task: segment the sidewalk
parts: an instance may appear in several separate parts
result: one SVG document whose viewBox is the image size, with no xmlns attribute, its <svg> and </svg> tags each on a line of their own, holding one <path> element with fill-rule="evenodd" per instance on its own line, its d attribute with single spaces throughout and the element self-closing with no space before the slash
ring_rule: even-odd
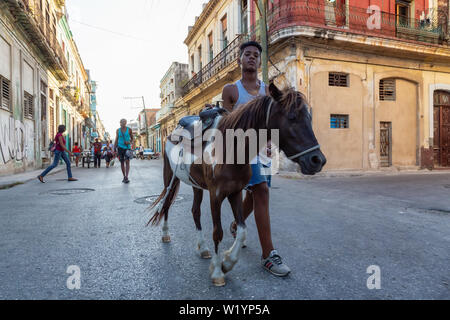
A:
<svg viewBox="0 0 450 320">
<path fill-rule="evenodd" d="M 10 188 L 20 184 L 23 184 L 29 181 L 31 181 L 35 179 L 37 180 L 37 176 L 45 169 L 39 169 L 37 170 L 29 171 L 22 173 L 4 176 L 0 176 L 0 190 Z M 63 171 L 67 170 L 66 169 L 65 163 L 64 165 L 60 165 L 52 170 L 47 176 L 49 175 L 53 175 L 62 171 Z"/>
<path fill-rule="evenodd" d="M 403 168 L 393 167 L 374 170 L 333 170 L 321 172 L 315 175 L 311 176 L 307 176 L 302 174 L 298 172 L 286 171 L 280 171 L 276 176 L 283 178 L 290 179 L 296 179 L 307 180 L 325 178 L 346 178 L 357 177 L 380 176 L 394 176 L 414 174 L 450 174 L 450 170 L 442 170 L 440 169 L 431 171 L 427 169 L 421 169 L 418 167 L 405 167 Z"/>
</svg>

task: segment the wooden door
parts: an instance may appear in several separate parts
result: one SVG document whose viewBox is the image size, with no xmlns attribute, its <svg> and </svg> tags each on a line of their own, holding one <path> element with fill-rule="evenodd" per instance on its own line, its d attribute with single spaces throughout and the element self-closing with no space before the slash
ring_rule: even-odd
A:
<svg viewBox="0 0 450 320">
<path fill-rule="evenodd" d="M 390 122 L 380 122 L 380 166 L 383 167 L 390 167 L 392 164 L 392 123 Z"/>
<path fill-rule="evenodd" d="M 434 149 L 435 165 L 443 167 L 450 167 L 450 92 L 442 91 L 436 91 L 434 97 Z"/>
</svg>

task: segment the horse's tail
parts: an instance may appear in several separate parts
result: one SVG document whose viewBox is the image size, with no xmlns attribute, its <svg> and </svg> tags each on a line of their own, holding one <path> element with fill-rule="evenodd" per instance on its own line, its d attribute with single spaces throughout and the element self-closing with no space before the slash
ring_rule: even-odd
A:
<svg viewBox="0 0 450 320">
<path fill-rule="evenodd" d="M 180 185 L 180 181 L 174 174 L 170 166 L 170 163 L 165 153 L 164 155 L 164 184 L 165 186 L 162 192 L 149 208 L 153 214 L 149 221 L 148 221 L 147 225 L 158 226 L 164 216 L 167 221 L 167 219 L 169 210 L 174 201 L 179 190 Z"/>
</svg>

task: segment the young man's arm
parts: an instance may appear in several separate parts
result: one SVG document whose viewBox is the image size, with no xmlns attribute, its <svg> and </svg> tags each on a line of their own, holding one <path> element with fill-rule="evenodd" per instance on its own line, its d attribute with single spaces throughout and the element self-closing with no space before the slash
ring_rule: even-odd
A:
<svg viewBox="0 0 450 320">
<path fill-rule="evenodd" d="M 238 97 L 238 90 L 235 84 L 229 84 L 224 87 L 222 94 L 223 105 L 226 110 L 230 112 L 232 111 L 234 106 L 237 101 Z"/>
<path fill-rule="evenodd" d="M 129 128 L 130 139 L 131 139 L 130 143 L 132 150 L 134 147 L 134 143 L 133 134 L 131 128 Z"/>
</svg>

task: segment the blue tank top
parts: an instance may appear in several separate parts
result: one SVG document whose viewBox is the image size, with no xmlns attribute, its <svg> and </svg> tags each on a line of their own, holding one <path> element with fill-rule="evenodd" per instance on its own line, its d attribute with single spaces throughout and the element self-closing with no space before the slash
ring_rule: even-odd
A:
<svg viewBox="0 0 450 320">
<path fill-rule="evenodd" d="M 260 81 L 260 89 L 257 96 L 256 96 L 249 94 L 242 84 L 241 80 L 239 80 L 235 83 L 238 89 L 238 93 L 239 95 L 238 99 L 233 108 L 234 109 L 251 101 L 257 97 L 260 96 L 265 96 L 266 94 L 266 90 L 264 81 Z"/>
<path fill-rule="evenodd" d="M 129 149 L 131 148 L 131 144 L 126 146 L 125 141 L 131 142 L 131 138 L 129 133 L 129 129 L 127 126 L 125 134 L 122 132 L 121 128 L 117 129 L 119 130 L 118 147 L 122 148 L 123 149 Z"/>
</svg>

